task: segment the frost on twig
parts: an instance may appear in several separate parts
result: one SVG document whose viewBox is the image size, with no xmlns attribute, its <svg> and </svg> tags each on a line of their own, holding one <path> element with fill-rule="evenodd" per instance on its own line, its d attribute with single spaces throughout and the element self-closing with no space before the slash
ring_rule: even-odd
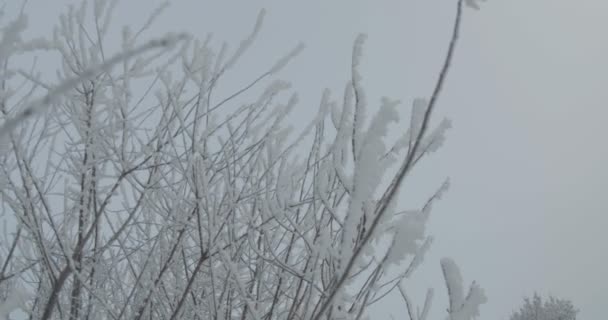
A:
<svg viewBox="0 0 608 320">
<path fill-rule="evenodd" d="M 384 224 L 394 214 L 393 207 L 398 193 L 405 178 L 423 155 L 440 147 L 443 141 L 443 134 L 451 124 L 445 120 L 431 135 L 427 134 L 428 128 L 450 68 L 453 59 L 461 24 L 463 0 L 459 0 L 449 45 L 443 64 L 429 100 L 415 100 L 410 130 L 395 145 L 387 154 L 379 138 L 371 150 L 366 150 L 367 137 L 362 136 L 360 129 L 366 104 L 359 83 L 360 79 L 357 68 L 364 36 L 357 37 L 353 50 L 352 73 L 351 84 L 346 87 L 344 111 L 354 102 L 354 114 L 351 121 L 344 122 L 344 112 L 341 120 L 336 109 L 332 110 L 332 121 L 337 127 L 340 147 L 335 148 L 334 161 L 337 173 L 344 170 L 346 154 L 343 141 L 350 139 L 354 171 L 352 175 L 338 174 L 340 182 L 348 187 L 347 191 L 349 202 L 344 227 L 341 234 L 341 252 L 333 278 L 331 290 L 312 319 L 318 320 L 325 316 L 326 312 L 331 313 L 335 306 L 342 302 L 344 288 L 353 282 L 348 279 L 365 265 L 364 258 L 375 235 L 380 234 Z M 402 249 L 395 252 L 389 252 L 369 278 L 366 286 L 373 288 L 378 285 L 376 275 L 381 272 L 387 263 L 397 261 L 404 257 L 404 253 L 423 253 L 417 245 L 422 240 L 424 221 L 406 221 L 399 227 L 405 232 L 398 232 L 390 249 Z M 388 186 L 384 189 L 379 200 L 373 199 L 377 185 L 375 178 L 381 177 L 385 170 L 377 162 L 387 163 L 396 158 L 396 153 L 407 145 L 408 151 Z M 360 295 L 363 304 L 369 302 L 370 290 L 364 295 Z M 353 176 L 352 184 L 344 184 L 342 176 Z M 382 130 L 376 130 L 375 138 L 383 137 Z M 385 112 L 378 118 L 386 120 L 389 113 Z M 379 153 L 379 157 L 373 159 L 372 153 Z M 365 150 L 368 154 L 360 156 L 361 150 Z M 356 242 L 350 241 L 356 233 Z M 396 243 L 405 240 L 405 245 Z M 350 132 L 346 133 L 344 128 L 349 128 Z"/>
<path fill-rule="evenodd" d="M 342 97 L 336 102 L 328 90 L 322 93 L 319 112 L 298 136 L 291 137 L 287 115 L 300 101 L 288 81 L 278 78 L 278 72 L 302 50 L 301 44 L 238 89 L 223 84 L 225 70 L 234 68 L 255 43 L 264 15 L 262 11 L 252 30 L 231 54 L 226 44 L 215 50 L 210 36 L 166 57 L 165 52 L 140 54 L 154 47 L 165 47 L 182 39 L 178 36 L 154 41 L 138 48 L 135 41 L 163 9 L 161 5 L 139 31 L 124 30 L 120 55 L 108 59 L 104 53 L 111 13 L 119 0 L 95 0 L 93 21 L 85 21 L 86 0 L 81 7 L 63 16 L 52 43 L 63 59 L 60 78 L 69 80 L 55 88 L 42 83 L 35 72 L 19 73 L 30 86 L 50 92 L 45 99 L 9 104 L 4 117 L 13 122 L 13 127 L 62 95 L 53 112 L 35 118 L 10 134 L 9 126 L 2 127 L 7 144 L 0 163 L 7 187 L 0 189 L 4 214 L 16 221 L 17 231 L 3 233 L 2 252 L 15 252 L 5 259 L 0 275 L 10 275 L 35 295 L 36 301 L 25 305 L 33 320 L 61 318 L 94 319 L 365 319 L 368 307 L 400 288 L 412 320 L 426 320 L 431 305 L 432 291 L 428 292 L 423 306 L 418 310 L 406 295 L 401 280 L 410 280 L 432 243 L 424 228 L 433 202 L 447 188 L 445 183 L 421 209 L 397 213 L 398 186 L 422 156 L 440 147 L 449 121 L 433 130 L 424 128 L 440 89 L 427 101 L 416 99 L 410 133 L 389 144 L 389 130 L 407 130 L 398 121 L 404 109 L 398 100 L 382 98 L 373 110 L 368 104 L 359 72 L 364 35 L 357 38 L 352 49 L 351 74 Z M 477 306 L 461 294 L 453 317 Z M 379 260 L 375 244 L 394 235 L 392 245 Z M 390 196 L 384 197 L 386 175 L 400 173 L 390 184 Z M 389 273 L 395 269 L 401 270 L 396 277 Z M 3 281 L 2 295 L 8 291 Z M 445 78 L 446 64 L 440 82 Z"/>
<path fill-rule="evenodd" d="M 29 296 L 26 292 L 20 289 L 15 289 L 10 293 L 9 293 L 7 297 L 4 301 L 0 301 L 0 320 L 5 320 L 9 319 L 9 315 L 14 311 L 18 309 L 24 309 L 24 303 L 28 300 Z"/>
<path fill-rule="evenodd" d="M 266 10 L 262 9 L 258 14 L 254 27 L 251 33 L 248 37 L 244 39 L 240 42 L 239 46 L 223 67 L 224 70 L 227 70 L 233 67 L 236 63 L 246 52 L 252 45 L 255 41 L 262 27 L 266 13 Z"/>
<path fill-rule="evenodd" d="M 399 283 L 398 288 L 401 295 L 406 305 L 407 310 L 408 314 L 410 320 L 427 320 L 428 313 L 431 307 L 434 294 L 434 289 L 428 289 L 427 292 L 422 310 L 418 308 L 415 309 L 410 297 L 406 293 L 403 283 Z"/>
<path fill-rule="evenodd" d="M 441 265 L 448 292 L 449 302 L 448 315 L 447 320 L 469 320 L 473 319 L 479 315 L 479 307 L 487 301 L 484 291 L 474 280 L 472 283 L 466 296 L 465 296 L 462 277 L 459 269 L 455 262 L 449 258 L 443 258 L 441 261 Z"/>
<path fill-rule="evenodd" d="M 447 309 L 448 315 L 446 320 L 472 320 L 479 316 L 479 307 L 487 301 L 484 291 L 474 280 L 466 296 L 464 290 L 462 277 L 459 269 L 455 262 L 449 258 L 442 258 L 441 265 L 448 293 L 449 305 Z M 410 297 L 406 294 L 403 282 L 399 282 L 398 287 L 407 309 L 408 315 L 410 320 L 424 320 L 427 318 L 433 296 L 433 290 L 429 288 L 422 311 L 418 309 L 414 311 L 414 307 Z"/>
<path fill-rule="evenodd" d="M 476 10 L 480 10 L 480 6 L 478 2 L 483 1 L 487 1 L 485 0 L 464 0 L 467 6 Z"/>
<path fill-rule="evenodd" d="M 34 101 L 25 106 L 18 114 L 13 117 L 6 120 L 0 128 L 0 139 L 8 135 L 18 125 L 38 112 L 44 107 L 49 105 L 56 101 L 60 96 L 80 83 L 94 76 L 100 72 L 108 71 L 111 67 L 128 59 L 139 55 L 152 49 L 159 48 L 169 48 L 173 46 L 178 42 L 187 38 L 186 34 L 177 34 L 153 40 L 133 49 L 117 54 L 107 60 L 103 63 L 85 70 L 77 76 L 65 80 L 47 93 L 43 98 Z"/>
</svg>

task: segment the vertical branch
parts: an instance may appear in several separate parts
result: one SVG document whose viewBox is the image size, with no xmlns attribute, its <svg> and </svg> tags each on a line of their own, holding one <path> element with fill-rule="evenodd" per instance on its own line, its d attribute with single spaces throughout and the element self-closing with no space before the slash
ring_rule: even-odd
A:
<svg viewBox="0 0 608 320">
<path fill-rule="evenodd" d="M 108 59 L 103 44 L 117 0 L 94 0 L 94 33 L 91 38 L 85 26 L 86 1 L 63 17 L 54 43 L 62 55 L 64 81 L 55 86 L 45 85 L 37 76 L 23 73 L 25 79 L 48 90 L 43 98 L 7 107 L 3 96 L 1 108 L 6 121 L 0 126 L 0 138 L 11 137 L 14 152 L 2 151 L 7 164 L 1 163 L 9 187 L 0 191 L 20 224 L 13 241 L 6 244 L 8 258 L 0 267 L 0 291 L 13 277 L 19 281 L 35 279 L 38 292 L 29 317 L 33 320 L 61 318 L 93 320 L 97 318 L 130 319 L 303 319 L 361 318 L 369 306 L 395 290 L 402 291 L 410 320 L 426 320 L 433 291 L 428 294 L 422 311 L 416 310 L 401 285 L 420 262 L 430 241 L 418 246 L 424 239 L 424 222 L 405 219 L 382 232 L 395 232 L 392 245 L 381 260 L 363 254 L 379 231 L 404 178 L 424 154 L 440 145 L 440 135 L 429 134 L 427 128 L 445 82 L 458 38 L 463 0 L 459 0 L 450 45 L 427 107 L 422 108 L 418 132 L 412 133 L 408 153 L 397 163 L 393 157 L 408 141 L 385 154 L 383 136 L 398 117 L 397 102 L 383 98 L 381 108 L 366 127 L 366 100 L 359 70 L 364 35 L 354 40 L 350 79 L 339 107 L 331 101 L 329 91 L 323 92 L 319 113 L 295 140 L 285 124 L 287 114 L 299 101 L 287 82 L 273 78 L 304 47 L 299 45 L 232 93 L 219 87 L 224 73 L 235 66 L 256 41 L 265 14 L 262 10 L 253 29 L 230 56 L 226 44 L 217 53 L 211 50 L 211 35 L 202 44 L 194 41 L 192 55 L 188 46 L 164 60 L 167 49 L 186 36 L 168 36 L 136 47 L 135 42 L 164 8 L 157 9 L 135 36 L 125 27 L 122 52 Z M 44 128 L 20 124 L 65 94 L 67 101 L 44 119 Z M 473 285 L 463 303 L 452 311 L 474 313 L 481 298 L 479 288 Z M 387 275 L 387 267 L 413 255 L 408 268 L 392 279 Z M 403 256 L 402 230 L 417 227 Z M 388 167 L 396 172 L 386 189 L 377 190 Z M 41 177 L 32 161 L 46 160 L 47 152 L 51 156 Z M 135 81 L 150 81 L 139 100 L 132 99 L 140 85 Z M 348 283 L 358 290 L 354 296 L 341 294 Z M 213 90 L 227 95 L 214 102 L 211 98 Z M 297 146 L 312 141 L 306 155 Z M 38 152 L 47 141 L 58 146 Z M 335 127 L 324 128 L 328 117 Z M 376 191 L 384 192 L 376 203 Z M 40 138 L 29 147 L 34 135 Z M 161 47 L 157 55 L 149 51 Z"/>
<path fill-rule="evenodd" d="M 458 0 L 457 4 L 456 17 L 453 26 L 451 38 L 444 62 L 430 99 L 429 104 L 423 118 L 421 128 L 413 146 L 409 151 L 400 168 L 380 200 L 376 208 L 373 221 L 361 244 L 355 250 L 350 260 L 331 291 L 314 318 L 314 320 L 320 320 L 323 315 L 332 303 L 335 296 L 342 288 L 364 247 L 368 244 L 378 225 L 397 192 L 405 176 L 411 169 L 418 148 L 423 137 L 426 132 L 433 111 L 438 100 L 448 73 L 456 47 L 459 34 L 461 21 L 463 0 Z"/>
</svg>

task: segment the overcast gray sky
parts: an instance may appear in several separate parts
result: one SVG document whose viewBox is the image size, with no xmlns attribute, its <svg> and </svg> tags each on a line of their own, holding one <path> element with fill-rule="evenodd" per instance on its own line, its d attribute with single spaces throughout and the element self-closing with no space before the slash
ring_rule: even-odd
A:
<svg viewBox="0 0 608 320">
<path fill-rule="evenodd" d="M 603 319 L 608 298 L 607 262 L 608 190 L 607 110 L 608 92 L 604 87 L 608 81 L 608 43 L 606 39 L 608 4 L 605 0 L 487 0 L 480 11 L 467 10 L 456 58 L 439 105 L 440 113 L 454 120 L 446 145 L 422 166 L 412 178 L 427 193 L 449 175 L 453 188 L 432 213 L 430 231 L 437 240 L 409 292 L 421 303 L 426 286 L 434 286 L 438 292 L 431 317 L 442 319 L 446 304 L 439 265 L 439 257 L 451 256 L 459 263 L 466 281 L 477 280 L 485 289 L 490 301 L 482 309 L 482 319 L 506 319 L 521 302 L 522 297 L 536 291 L 570 299 L 581 309 L 580 319 Z M 387 0 L 229 1 L 175 0 L 153 30 L 160 32 L 185 30 L 201 37 L 211 30 L 217 39 L 226 39 L 235 45 L 250 29 L 260 8 L 268 9 L 267 21 L 257 45 L 232 78 L 236 86 L 263 70 L 300 40 L 307 44 L 307 49 L 283 74 L 301 94 L 302 102 L 293 115 L 292 121 L 313 113 L 324 86 L 340 90 L 348 76 L 352 41 L 358 32 L 369 34 L 365 52 L 363 73 L 371 107 L 383 95 L 406 101 L 429 94 L 443 58 L 452 22 L 456 0 Z M 29 0 L 28 8 L 32 36 L 48 34 L 67 1 Z M 142 0 L 122 0 L 115 18 L 117 25 L 131 23 L 140 24 L 158 1 Z M 387 299 L 377 312 L 378 319 L 403 316 L 405 307 L 396 295 Z M 9 8 L 19 2 L 10 0 Z"/>
</svg>

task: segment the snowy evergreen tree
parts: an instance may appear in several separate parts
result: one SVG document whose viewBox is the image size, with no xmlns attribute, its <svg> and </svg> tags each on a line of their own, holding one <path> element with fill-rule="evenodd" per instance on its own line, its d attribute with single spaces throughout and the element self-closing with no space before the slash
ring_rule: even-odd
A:
<svg viewBox="0 0 608 320">
<path fill-rule="evenodd" d="M 543 301 L 542 297 L 535 293 L 533 297 L 531 298 L 526 297 L 523 304 L 518 311 L 515 312 L 511 315 L 510 320 L 575 320 L 578 311 L 574 306 L 571 301 L 564 299 L 559 299 L 552 296 Z"/>
</svg>

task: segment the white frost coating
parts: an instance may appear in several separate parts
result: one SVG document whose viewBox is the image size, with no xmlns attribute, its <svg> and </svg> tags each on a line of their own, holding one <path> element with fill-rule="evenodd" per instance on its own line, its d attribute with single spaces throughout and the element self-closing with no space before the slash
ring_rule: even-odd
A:
<svg viewBox="0 0 608 320">
<path fill-rule="evenodd" d="M 455 262 L 449 258 L 444 258 L 440 261 L 448 291 L 450 306 L 448 310 L 449 314 L 446 320 L 469 320 L 473 319 L 479 315 L 479 306 L 488 301 L 483 290 L 477 283 L 473 282 L 465 299 L 462 277 L 460 271 Z"/>
<path fill-rule="evenodd" d="M 464 300 L 464 295 L 463 280 L 459 269 L 455 262 L 450 258 L 442 258 L 441 261 L 441 265 L 447 288 L 448 288 L 449 301 L 450 305 L 450 310 L 454 310 L 463 304 Z"/>
<path fill-rule="evenodd" d="M 102 71 L 107 71 L 113 66 L 125 60 L 143 53 L 151 49 L 162 47 L 171 47 L 178 42 L 187 38 L 186 34 L 179 34 L 177 35 L 170 35 L 166 37 L 150 41 L 145 44 L 134 49 L 123 52 L 112 57 L 100 65 L 92 67 L 82 72 L 76 77 L 66 79 L 41 99 L 32 102 L 27 105 L 14 117 L 6 120 L 4 124 L 0 127 L 0 138 L 5 136 L 21 122 L 30 117 L 42 107 L 49 105 L 67 91 L 71 89 L 83 81 L 92 77 Z"/>
<path fill-rule="evenodd" d="M 395 234 L 393 240 L 393 244 L 390 249 L 389 255 L 387 261 L 387 265 L 398 264 L 409 255 L 413 255 L 419 252 L 419 242 L 424 240 L 425 226 L 428 218 L 428 214 L 414 213 L 412 214 L 405 214 L 397 223 Z"/>
<path fill-rule="evenodd" d="M 473 282 L 471 286 L 468 294 L 465 301 L 460 310 L 453 313 L 450 320 L 468 320 L 476 318 L 480 315 L 479 308 L 480 305 L 486 303 L 487 299 L 483 290 L 477 283 Z"/>
<path fill-rule="evenodd" d="M 290 178 L 296 174 L 296 173 L 292 171 L 293 167 L 287 166 L 287 161 L 283 160 L 280 165 L 278 172 L 277 181 L 276 200 L 281 207 L 287 207 L 290 197 L 293 193 L 291 186 Z"/>
<path fill-rule="evenodd" d="M 291 84 L 289 82 L 280 80 L 275 80 L 267 86 L 267 87 L 254 104 L 253 108 L 256 109 L 260 108 L 275 96 L 281 92 L 287 90 L 291 88 Z M 270 112 L 264 119 L 260 121 L 250 129 L 250 135 L 253 137 L 257 137 L 261 130 L 270 122 L 272 118 L 276 116 L 275 112 Z M 276 110 L 279 110 L 277 106 Z"/>
<path fill-rule="evenodd" d="M 277 73 L 294 58 L 302 52 L 305 48 L 305 47 L 304 43 L 300 43 L 286 55 L 275 63 L 275 65 L 270 69 L 269 73 L 271 74 L 275 74 Z"/>
<path fill-rule="evenodd" d="M 15 289 L 12 293 L 8 295 L 7 299 L 0 303 L 0 320 L 7 320 L 10 313 L 18 309 L 23 309 L 25 303 L 29 296 L 24 290 L 19 290 Z"/>
<path fill-rule="evenodd" d="M 331 106 L 330 97 L 330 89 L 325 89 L 323 93 L 319 109 L 319 111 L 315 117 L 305 128 L 300 134 L 294 142 L 290 144 L 290 146 L 285 149 L 285 153 L 286 152 L 299 145 L 304 139 L 307 136 L 312 132 L 312 129 L 320 125 L 324 121 L 326 117 L 329 112 L 330 104 Z"/>
<path fill-rule="evenodd" d="M 342 252 L 345 253 L 341 256 L 344 262 L 350 260 L 352 252 L 353 240 L 356 234 L 357 224 L 359 223 L 364 212 L 363 208 L 371 201 L 375 191 L 382 178 L 385 169 L 379 163 L 379 156 L 385 153 L 385 149 L 383 138 L 387 133 L 389 123 L 393 121 L 398 121 L 398 112 L 396 111 L 395 104 L 384 104 L 372 120 L 369 128 L 365 135 L 362 146 L 365 150 L 355 162 L 354 185 L 354 192 L 349 204 L 348 215 L 346 219 L 343 233 Z"/>
<path fill-rule="evenodd" d="M 354 91 L 355 107 L 353 125 L 353 136 L 354 148 L 353 152 L 357 157 L 362 148 L 362 141 L 361 137 L 366 116 L 366 108 L 367 106 L 365 90 L 361 84 L 361 76 L 359 72 L 359 69 L 361 61 L 363 45 L 367 37 L 365 34 L 360 34 L 356 39 L 354 44 L 352 56 L 352 86 Z"/>
<path fill-rule="evenodd" d="M 430 214 L 432 207 L 435 202 L 440 200 L 443 195 L 449 190 L 450 185 L 450 181 L 451 180 L 447 179 L 445 181 L 438 189 L 428 201 L 427 201 L 422 210 L 422 213 L 426 215 Z"/>
<path fill-rule="evenodd" d="M 419 247 L 406 272 L 405 277 L 409 278 L 411 275 L 420 265 L 423 262 L 425 254 L 427 253 L 431 246 L 433 241 L 433 237 L 428 236 L 430 237 L 427 237 L 424 243 Z"/>
<path fill-rule="evenodd" d="M 23 261 L 47 261 L 46 254 L 60 271 L 64 265 L 81 283 L 81 313 L 108 313 L 112 318 L 117 311 L 124 318 L 135 319 L 155 310 L 153 306 L 174 305 L 173 310 L 160 310 L 162 318 L 240 317 L 246 305 L 248 318 L 309 319 L 336 318 L 355 319 L 390 288 L 396 279 L 386 272 L 385 260 L 374 260 L 384 235 L 397 231 L 393 260 L 413 252 L 406 260 L 415 270 L 431 241 L 424 242 L 424 222 L 430 203 L 396 228 L 392 223 L 404 216 L 394 214 L 397 200 L 390 196 L 379 205 L 380 182 L 389 167 L 384 164 L 404 157 L 385 161 L 385 134 L 397 117 L 396 101 L 382 100 L 382 112 L 363 115 L 365 103 L 357 67 L 345 92 L 344 110 L 329 100 L 329 92 L 324 92 L 319 112 L 300 137 L 314 131 L 309 153 L 298 160 L 283 144 L 290 130 L 283 124 L 275 126 L 297 102 L 297 95 L 282 103 L 290 94 L 277 94 L 289 85 L 275 81 L 260 98 L 244 93 L 281 68 L 298 50 L 281 52 L 268 71 L 220 102 L 205 94 L 214 89 L 225 96 L 221 74 L 235 50 L 222 49 L 217 60 L 207 47 L 191 42 L 158 68 L 152 57 L 130 58 L 121 65 L 82 90 L 69 89 L 59 114 L 51 119 L 52 126 L 41 133 L 51 135 L 62 126 L 70 144 L 50 151 L 54 156 L 43 176 L 18 182 L 7 202 L 26 231 L 38 228 L 35 219 L 14 204 L 30 202 L 23 190 L 41 186 L 65 215 L 57 216 L 57 234 L 45 235 L 54 228 L 52 217 L 42 219 L 41 235 L 21 238 L 18 249 L 22 252 L 9 267 L 17 271 Z M 77 74 L 80 70 L 101 63 L 101 37 L 92 29 L 106 15 L 98 14 L 93 22 L 77 23 L 67 19 L 60 38 L 66 59 L 61 77 Z M 95 218 L 86 220 L 88 245 L 99 242 L 99 254 L 89 245 L 73 248 L 67 245 L 80 229 L 78 216 Z M 356 250 L 339 251 L 351 200 L 358 201 L 354 207 L 361 219 L 352 214 L 355 235 L 343 240 Z M 139 96 L 139 85 L 129 83 L 141 72 L 155 77 L 138 104 L 128 103 L 127 95 Z M 52 269 L 36 268 L 25 270 L 19 279 L 52 278 Z M 69 278 L 55 305 L 68 305 L 77 283 Z M 85 52 L 78 45 L 91 46 L 88 63 L 73 72 L 69 70 Z M 362 63 L 363 36 L 358 39 L 352 61 L 355 68 Z M 99 211 L 117 213 L 116 218 L 92 217 L 96 200 L 103 205 Z M 159 89 L 159 103 L 146 108 L 148 92 Z M 50 281 L 43 281 L 39 297 L 48 298 L 53 289 Z M 111 1 L 98 0 L 94 11 L 105 11 Z M 431 301 L 421 310 L 411 320 L 424 320 Z M 345 262 L 348 271 L 337 271 L 342 255 L 352 258 Z M 156 294 L 157 283 L 171 283 L 164 294 Z M 138 35 L 127 32 L 124 41 L 131 47 Z M 75 270 L 76 256 L 83 257 L 81 272 Z M 65 263 L 53 260 L 57 253 L 69 256 Z M 328 116 L 339 130 L 325 127 Z M 93 38 L 79 40 L 84 34 L 85 25 Z M 458 312 L 470 314 L 475 302 Z M 84 103 L 96 106 L 89 111 L 78 107 Z M 470 297 L 482 297 L 477 289 L 472 289 Z M 134 271 L 115 279 L 133 265 Z M 214 111 L 226 102 L 226 112 Z M 260 137 L 248 130 L 259 127 Z M 63 252 L 62 246 L 82 253 Z M 228 303 L 215 305 L 222 296 Z M 409 138 L 399 142 L 407 149 Z M 371 274 L 370 282 L 358 281 Z M 188 296 L 201 297 L 200 304 Z M 351 144 L 358 154 L 351 157 Z M 69 53 L 73 41 L 76 54 Z M 53 245 L 43 238 L 57 239 Z M 29 148 L 19 156 L 28 157 Z M 133 257 L 132 265 L 124 258 Z M 49 310 L 59 310 L 49 303 Z M 337 143 L 331 145 L 335 133 Z"/>
<path fill-rule="evenodd" d="M 381 162 L 381 165 L 386 168 L 388 168 L 392 166 L 396 160 L 397 159 L 396 155 L 398 152 L 396 149 L 395 145 L 393 145 L 390 150 L 386 153 L 380 158 Z M 397 108 L 401 103 L 401 101 L 399 100 L 392 100 L 386 97 L 382 97 L 381 101 L 381 105 L 385 105 L 393 108 Z"/>
<path fill-rule="evenodd" d="M 220 253 L 219 257 L 223 262 L 230 272 L 232 276 L 233 282 L 242 295 L 243 300 L 246 304 L 248 306 L 248 310 L 251 314 L 254 319 L 263 319 L 259 313 L 258 309 L 258 305 L 252 300 L 250 295 L 245 292 L 247 292 L 246 285 L 239 276 L 241 274 L 236 267 L 230 257 L 225 250 L 220 250 L 219 253 Z"/>
<path fill-rule="evenodd" d="M 227 50 L 228 50 L 228 46 L 226 42 L 223 42 L 219 52 L 216 58 L 214 67 L 213 72 L 214 77 L 218 77 L 220 75 L 222 67 L 223 62 L 226 56 Z"/>
<path fill-rule="evenodd" d="M 353 67 L 358 67 L 360 64 L 362 53 L 363 45 L 367 38 L 367 34 L 359 34 L 356 39 L 354 44 L 352 56 L 352 63 Z"/>
<path fill-rule="evenodd" d="M 477 3 L 481 1 L 487 1 L 485 0 L 464 0 L 467 7 L 474 8 L 472 9 L 478 10 L 480 9 L 480 5 Z"/>
<path fill-rule="evenodd" d="M 434 294 L 434 290 L 430 287 L 427 291 L 427 293 L 425 298 L 425 302 L 423 307 L 422 312 L 418 311 L 417 314 L 419 320 L 425 320 L 431 307 Z"/>
<path fill-rule="evenodd" d="M 341 170 L 340 164 L 344 166 L 346 162 L 347 146 L 350 144 L 346 141 L 350 138 L 352 131 L 352 123 L 350 120 L 352 116 L 352 110 L 353 92 L 352 85 L 349 81 L 345 87 L 344 92 L 342 110 L 340 113 L 340 119 L 336 129 L 338 130 L 334 143 L 333 141 L 334 158 L 336 170 Z"/>
<path fill-rule="evenodd" d="M 420 153 L 431 153 L 436 151 L 442 146 L 446 139 L 445 133 L 452 127 L 451 121 L 448 119 L 443 119 L 442 121 L 436 129 L 421 141 L 421 148 L 417 151 Z"/>
<path fill-rule="evenodd" d="M 401 150 L 405 149 L 409 146 L 411 133 L 411 128 L 407 128 L 409 129 L 397 139 L 393 146 L 388 154 L 389 157 L 395 158 L 401 151 Z"/>
<path fill-rule="evenodd" d="M 261 10 L 258 15 L 254 28 L 251 34 L 245 39 L 241 41 L 239 46 L 233 55 L 228 61 L 224 67 L 224 70 L 231 68 L 246 51 L 250 48 L 257 36 L 263 24 L 264 19 L 266 12 L 265 10 Z"/>
<path fill-rule="evenodd" d="M 416 98 L 413 102 L 411 114 L 410 131 L 411 132 L 409 136 L 410 140 L 410 148 L 414 143 L 416 139 L 417 139 L 421 129 L 424 118 L 425 113 L 428 107 L 429 102 L 425 99 L 421 98 Z"/>
<path fill-rule="evenodd" d="M 334 250 L 332 245 L 332 241 L 329 228 L 322 228 L 319 232 L 319 237 L 317 241 L 316 248 L 318 254 L 320 259 L 324 259 L 329 258 L 334 254 Z"/>
<path fill-rule="evenodd" d="M 422 261 L 425 253 L 431 245 L 432 239 L 424 237 L 425 226 L 431 211 L 433 203 L 441 198 L 442 195 L 446 192 L 449 187 L 449 180 L 446 180 L 435 193 L 426 203 L 421 211 L 405 212 L 398 221 L 389 221 L 390 225 L 396 227 L 389 227 L 395 231 L 387 260 L 387 265 L 399 263 L 409 255 L 415 255 L 406 272 L 406 277 L 408 277 Z M 425 240 L 421 246 L 419 242 Z"/>
<path fill-rule="evenodd" d="M 157 7 L 152 12 L 145 23 L 140 29 L 134 37 L 136 38 L 145 30 L 149 29 L 155 20 L 159 18 L 164 11 L 168 8 L 170 4 L 169 1 L 164 1 Z"/>
<path fill-rule="evenodd" d="M 293 93 L 290 97 L 286 105 L 278 105 L 272 113 L 275 119 L 269 131 L 274 132 L 279 129 L 281 124 L 288 114 L 292 111 L 295 106 L 299 102 L 299 98 L 297 94 Z M 278 137 L 281 138 L 286 138 L 284 137 Z"/>
<path fill-rule="evenodd" d="M 380 142 L 384 148 L 384 144 L 381 139 L 386 136 L 388 128 L 388 124 L 391 122 L 398 122 L 399 118 L 399 115 L 396 109 L 397 103 L 394 103 L 386 99 L 384 99 L 381 107 L 379 111 L 375 116 L 370 125 L 365 137 L 365 145 L 368 146 L 377 142 Z M 373 157 L 378 157 L 380 154 L 374 154 Z"/>
<path fill-rule="evenodd" d="M 205 92 L 208 82 L 211 77 L 211 73 L 213 56 L 213 52 L 207 47 L 207 43 L 202 44 L 197 39 L 192 46 L 192 56 L 189 60 L 186 56 L 187 54 L 186 50 L 182 50 L 181 55 L 183 61 L 189 61 L 186 63 L 182 64 L 182 71 L 191 79 L 196 83 L 198 83 L 202 92 Z"/>
</svg>

